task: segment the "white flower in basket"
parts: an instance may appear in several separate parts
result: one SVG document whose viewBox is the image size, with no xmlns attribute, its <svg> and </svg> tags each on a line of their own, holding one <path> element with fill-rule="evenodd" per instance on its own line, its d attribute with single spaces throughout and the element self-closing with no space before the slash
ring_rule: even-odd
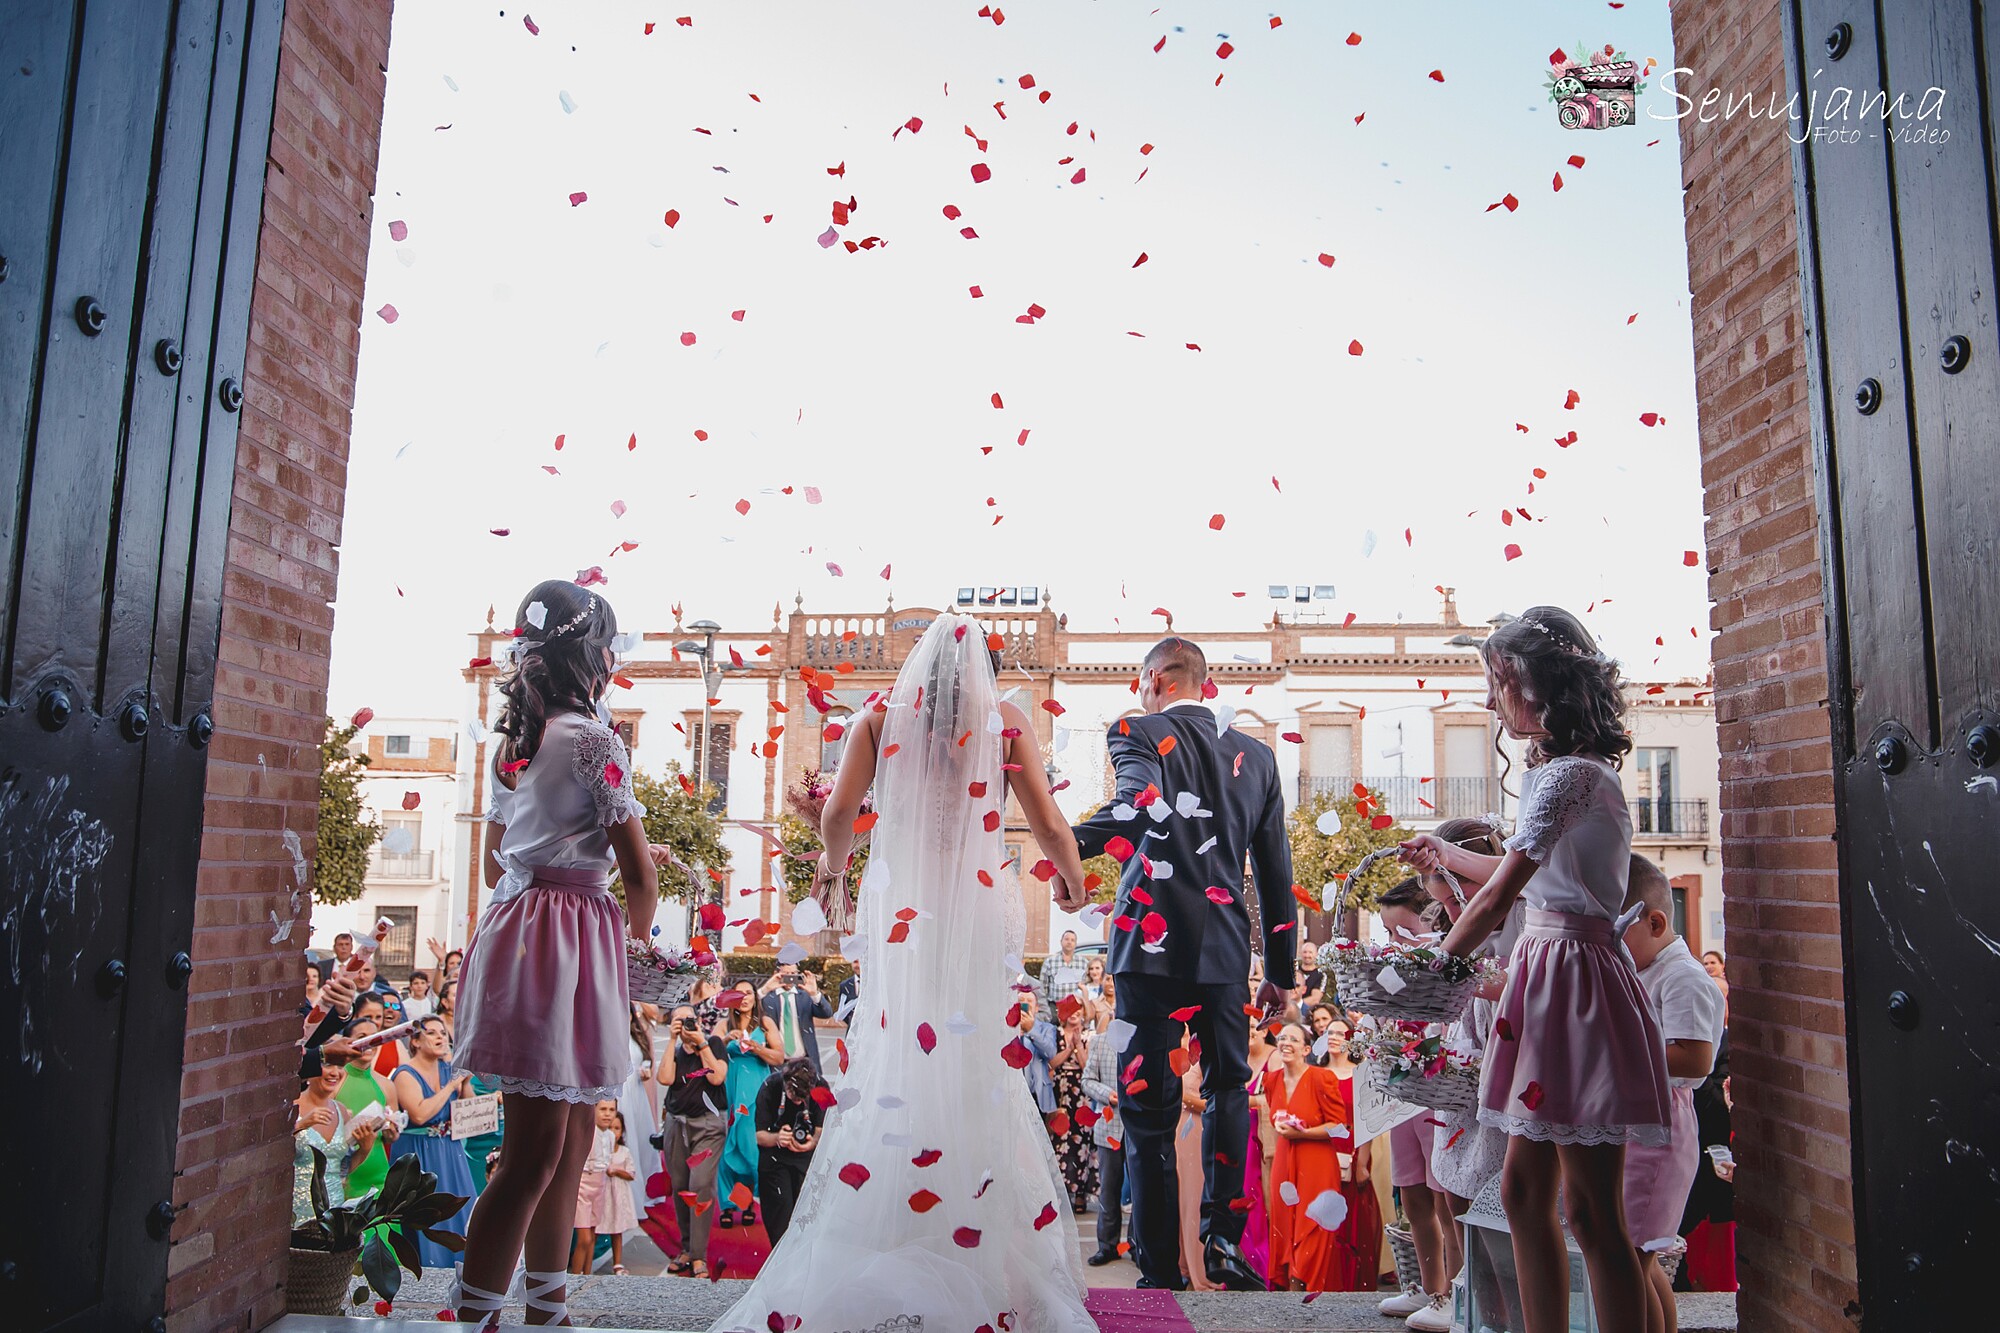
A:
<svg viewBox="0 0 2000 1333">
<path fill-rule="evenodd" d="M 667 1008 L 686 1002 L 696 982 L 714 965 L 713 955 L 696 953 L 691 950 L 664 951 L 652 943 L 627 937 L 626 956 L 629 997 L 634 1002 L 652 1003 Z"/>
<path fill-rule="evenodd" d="M 1374 1017 L 1449 1024 L 1465 1011 L 1480 983 L 1500 975 L 1493 960 L 1464 958 L 1446 953 L 1439 940 L 1365 944 L 1339 936 L 1319 951 L 1321 969 L 1333 971 L 1341 1004 Z M 1396 854 L 1395 846 L 1372 851 L 1344 879 L 1332 910 L 1336 920 L 1343 914 L 1348 888 L 1380 860 Z M 1441 869 L 1456 895 L 1457 881 Z"/>
<path fill-rule="evenodd" d="M 1379 1094 L 1395 1100 L 1449 1112 L 1470 1112 L 1477 1104 L 1480 1069 L 1479 1057 L 1450 1042 L 1434 1025 L 1400 1020 L 1389 1024 L 1363 1023 L 1349 1042 L 1349 1056 L 1363 1066 L 1364 1075 Z"/>
</svg>

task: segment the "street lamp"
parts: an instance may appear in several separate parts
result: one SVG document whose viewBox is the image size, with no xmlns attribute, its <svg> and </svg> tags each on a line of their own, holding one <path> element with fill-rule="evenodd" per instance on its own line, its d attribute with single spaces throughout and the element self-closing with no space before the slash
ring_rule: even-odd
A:
<svg viewBox="0 0 2000 1333">
<path fill-rule="evenodd" d="M 703 635 L 703 641 L 684 640 L 674 645 L 674 651 L 695 656 L 701 662 L 702 696 L 702 715 L 698 737 L 695 781 L 698 789 L 706 783 L 707 772 L 712 765 L 710 754 L 711 734 L 711 700 L 715 697 L 721 681 L 721 674 L 714 661 L 715 642 L 722 626 L 711 620 L 703 619 L 691 623 L 687 628 Z M 688 909 L 688 932 L 691 939 L 694 927 L 696 905 L 691 899 Z M 710 814 L 718 813 L 711 807 Z"/>
</svg>

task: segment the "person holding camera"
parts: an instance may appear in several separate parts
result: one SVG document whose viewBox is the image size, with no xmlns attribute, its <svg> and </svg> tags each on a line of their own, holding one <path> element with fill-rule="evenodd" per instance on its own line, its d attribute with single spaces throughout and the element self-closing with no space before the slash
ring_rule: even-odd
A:
<svg viewBox="0 0 2000 1333">
<path fill-rule="evenodd" d="M 725 1099 L 726 1064 L 722 1040 L 704 1033 L 691 1006 L 681 1004 L 670 1015 L 671 1061 L 661 1060 L 656 1078 L 665 1089 L 666 1126 L 664 1132 L 667 1169 L 684 1252 L 669 1264 L 671 1274 L 708 1277 L 707 1250 L 715 1209 L 690 1207 L 687 1195 L 711 1206 L 715 1201 L 715 1180 L 726 1133 Z"/>
<path fill-rule="evenodd" d="M 756 1097 L 755 1121 L 759 1158 L 758 1191 L 760 1211 L 774 1248 L 788 1228 L 824 1119 L 824 1109 L 813 1094 L 828 1087 L 806 1058 L 791 1058 L 765 1080 Z"/>
</svg>

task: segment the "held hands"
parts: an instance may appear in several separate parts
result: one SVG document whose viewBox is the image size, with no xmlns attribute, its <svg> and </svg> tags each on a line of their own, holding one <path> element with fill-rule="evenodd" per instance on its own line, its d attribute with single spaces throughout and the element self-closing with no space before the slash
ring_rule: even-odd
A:
<svg viewBox="0 0 2000 1333">
<path fill-rule="evenodd" d="M 1089 894 L 1079 885 L 1071 885 L 1066 877 L 1058 871 L 1053 880 L 1055 891 L 1055 906 L 1062 912 L 1073 915 L 1080 912 L 1089 902 Z"/>
</svg>

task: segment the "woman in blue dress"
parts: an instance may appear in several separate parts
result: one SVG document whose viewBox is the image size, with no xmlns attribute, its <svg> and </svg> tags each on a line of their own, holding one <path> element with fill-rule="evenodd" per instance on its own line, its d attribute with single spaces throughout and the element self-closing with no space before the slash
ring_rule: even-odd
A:
<svg viewBox="0 0 2000 1333">
<path fill-rule="evenodd" d="M 412 1038 L 412 1059 L 398 1067 L 393 1077 L 401 1106 L 409 1115 L 410 1123 L 390 1148 L 391 1162 L 414 1153 L 422 1169 L 436 1177 L 439 1192 L 467 1197 L 468 1204 L 453 1216 L 435 1224 L 435 1228 L 463 1235 L 477 1189 L 463 1142 L 450 1138 L 451 1107 L 459 1096 L 468 1092 L 471 1075 L 456 1073 L 449 1060 L 450 1040 L 442 1019 L 434 1015 L 420 1021 Z M 422 1264 L 449 1271 L 459 1262 L 457 1254 L 420 1235 L 416 1238 Z"/>
<path fill-rule="evenodd" d="M 754 1201 L 758 1186 L 758 1148 L 756 1140 L 755 1113 L 757 1095 L 772 1068 L 785 1059 L 775 1023 L 763 1013 L 752 983 L 745 980 L 716 998 L 724 1014 L 722 1036 L 727 1058 L 726 1095 L 729 1125 L 718 1169 L 716 1186 L 720 1226 L 733 1227 L 738 1217 L 730 1196 L 739 1182 L 747 1189 L 752 1202 L 742 1209 L 741 1219 L 747 1226 L 756 1220 Z"/>
</svg>

